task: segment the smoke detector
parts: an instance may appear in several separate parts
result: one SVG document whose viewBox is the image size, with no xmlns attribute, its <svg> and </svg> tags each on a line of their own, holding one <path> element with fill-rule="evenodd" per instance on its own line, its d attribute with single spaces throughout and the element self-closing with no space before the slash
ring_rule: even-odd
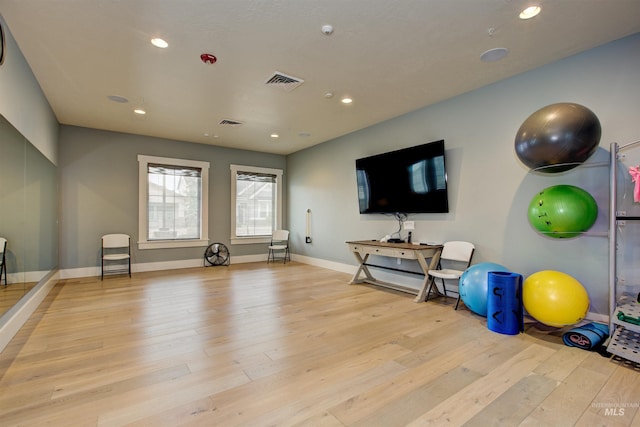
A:
<svg viewBox="0 0 640 427">
<path fill-rule="evenodd" d="M 334 27 L 331 25 L 323 25 L 321 28 L 321 30 L 323 34 L 328 36 L 332 34 L 334 31 Z"/>
</svg>

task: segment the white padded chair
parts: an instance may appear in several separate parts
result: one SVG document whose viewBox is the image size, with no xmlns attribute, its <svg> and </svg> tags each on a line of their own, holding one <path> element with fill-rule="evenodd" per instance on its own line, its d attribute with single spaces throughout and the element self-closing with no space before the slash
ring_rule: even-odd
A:
<svg viewBox="0 0 640 427">
<path fill-rule="evenodd" d="M 436 286 L 436 279 L 440 279 L 442 290 L 444 297 L 449 297 L 448 292 L 457 294 L 457 298 L 455 308 L 457 310 L 460 300 L 459 287 L 459 279 L 466 269 L 470 266 L 475 247 L 472 243 L 463 241 L 452 241 L 445 242 L 438 267 L 438 269 L 428 271 L 430 278 L 429 287 L 427 292 L 425 301 L 428 301 L 432 291 L 433 286 Z M 456 290 L 452 291 L 451 289 L 447 290 L 446 281 L 456 281 Z"/>
<path fill-rule="evenodd" d="M 102 244 L 101 257 L 102 261 L 101 270 L 101 281 L 105 274 L 114 274 L 127 273 L 131 278 L 131 259 L 130 236 L 126 234 L 107 234 L 102 237 Z"/>
<path fill-rule="evenodd" d="M 7 240 L 4 238 L 0 238 L 0 248 L 1 252 L 0 257 L 0 283 L 2 280 L 2 275 L 4 272 L 4 276 L 5 288 L 7 285 L 7 277 L 6 262 L 6 258 L 5 254 L 6 252 Z"/>
<path fill-rule="evenodd" d="M 290 262 L 289 245 L 289 230 L 274 230 L 268 249 L 268 255 L 267 264 L 271 261 L 275 262 L 278 258 L 275 256 L 279 253 L 282 253 L 281 258 L 286 265 L 288 259 Z"/>
</svg>

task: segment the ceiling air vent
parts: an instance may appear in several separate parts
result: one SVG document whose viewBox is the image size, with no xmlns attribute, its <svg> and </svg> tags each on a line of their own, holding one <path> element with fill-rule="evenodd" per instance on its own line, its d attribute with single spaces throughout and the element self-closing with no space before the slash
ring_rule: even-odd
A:
<svg viewBox="0 0 640 427">
<path fill-rule="evenodd" d="M 276 71 L 273 75 L 268 78 L 265 82 L 267 86 L 277 87 L 282 89 L 286 91 L 291 91 L 301 85 L 304 81 L 302 79 L 287 75 Z"/>
<path fill-rule="evenodd" d="M 224 126 L 238 126 L 243 124 L 243 123 L 238 121 L 227 119 L 223 119 L 217 124 Z"/>
</svg>

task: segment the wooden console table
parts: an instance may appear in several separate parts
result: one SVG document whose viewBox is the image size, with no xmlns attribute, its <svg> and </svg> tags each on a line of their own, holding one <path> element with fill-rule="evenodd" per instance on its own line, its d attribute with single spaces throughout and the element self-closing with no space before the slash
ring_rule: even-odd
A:
<svg viewBox="0 0 640 427">
<path fill-rule="evenodd" d="M 414 302 L 423 302 L 425 299 L 429 281 L 428 270 L 437 268 L 443 246 L 441 245 L 416 245 L 408 243 L 393 243 L 374 241 L 350 241 L 345 243 L 347 243 L 359 263 L 359 267 L 349 284 L 362 283 L 367 283 L 417 295 Z M 421 286 L 418 290 L 398 284 L 381 281 L 374 278 L 368 268 L 367 261 L 370 255 L 375 255 L 394 258 L 409 259 L 417 260 L 421 268 L 424 279 Z M 427 264 L 426 258 L 431 258 L 430 263 Z M 365 276 L 360 278 L 361 273 Z"/>
</svg>

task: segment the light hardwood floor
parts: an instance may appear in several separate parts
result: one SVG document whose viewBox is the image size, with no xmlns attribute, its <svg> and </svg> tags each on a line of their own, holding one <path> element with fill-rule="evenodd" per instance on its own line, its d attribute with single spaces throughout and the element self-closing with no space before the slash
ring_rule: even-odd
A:
<svg viewBox="0 0 640 427">
<path fill-rule="evenodd" d="M 0 281 L 0 316 L 11 308 L 30 290 L 37 284 L 35 283 L 9 283 L 8 285 L 4 285 L 4 281 Z"/>
<path fill-rule="evenodd" d="M 416 304 L 411 296 L 362 285 L 348 285 L 349 275 L 293 262 L 287 265 L 258 263 L 138 274 L 128 277 L 91 278 L 61 281 L 0 356 L 0 426 L 368 426 L 573 426 L 640 426 L 640 371 L 633 366 L 589 352 L 562 345 L 560 335 L 530 323 L 525 334 L 509 336 L 488 331 L 485 320 L 463 308 L 457 311 L 440 300 Z"/>
</svg>

